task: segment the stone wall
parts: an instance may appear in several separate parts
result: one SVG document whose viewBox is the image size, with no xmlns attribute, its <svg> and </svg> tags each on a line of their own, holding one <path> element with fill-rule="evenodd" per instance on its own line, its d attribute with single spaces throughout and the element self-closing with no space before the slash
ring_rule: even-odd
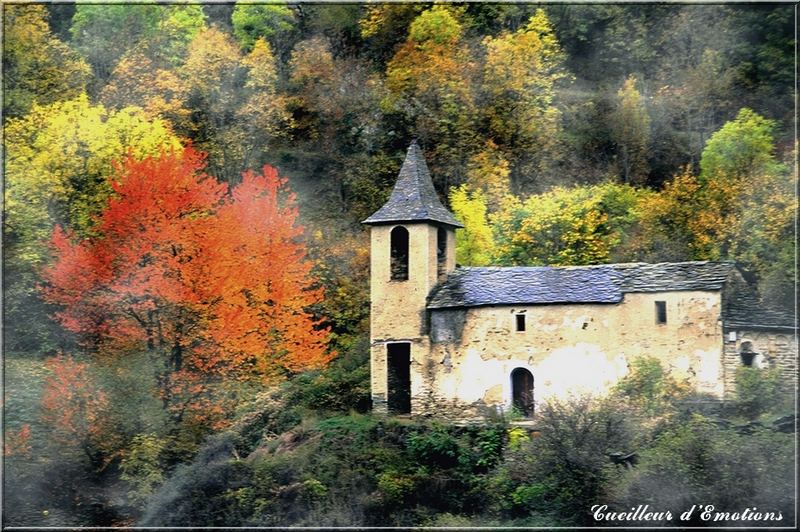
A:
<svg viewBox="0 0 800 532">
<path fill-rule="evenodd" d="M 633 358 L 646 355 L 658 357 L 675 377 L 688 379 L 698 390 L 721 396 L 723 392 L 722 335 L 719 292 L 687 291 L 679 292 L 627 294 L 620 304 L 549 305 L 508 307 L 483 307 L 467 309 L 463 330 L 451 340 L 432 344 L 430 362 L 417 368 L 423 371 L 414 412 L 433 412 L 450 403 L 471 409 L 506 408 L 511 404 L 511 372 L 518 367 L 528 369 L 534 375 L 534 397 L 537 402 L 553 397 L 563 398 L 584 393 L 604 393 L 628 372 L 628 365 Z M 657 324 L 655 301 L 666 301 L 667 323 Z M 525 332 L 516 332 L 515 314 L 525 313 Z M 436 334 L 434 338 L 449 339 L 449 335 Z"/>
<path fill-rule="evenodd" d="M 778 368 L 788 390 L 796 390 L 798 376 L 797 371 L 798 341 L 793 331 L 776 329 L 777 330 L 760 329 L 726 328 L 725 333 L 723 366 L 724 370 L 725 395 L 729 398 L 735 394 L 735 380 L 736 370 L 743 365 L 741 354 L 743 343 L 750 342 L 751 350 L 759 356 L 754 357 L 753 366 L 765 368 Z"/>
</svg>

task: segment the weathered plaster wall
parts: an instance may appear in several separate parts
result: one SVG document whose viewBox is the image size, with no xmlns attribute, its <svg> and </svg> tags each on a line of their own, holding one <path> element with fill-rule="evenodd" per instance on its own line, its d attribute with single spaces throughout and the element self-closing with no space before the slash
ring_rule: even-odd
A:
<svg viewBox="0 0 800 532">
<path fill-rule="evenodd" d="M 547 305 L 520 307 L 486 307 L 466 309 L 464 328 L 457 334 L 434 333 L 430 362 L 411 369 L 424 371 L 416 377 L 422 382 L 414 409 L 415 413 L 441 413 L 449 404 L 458 411 L 467 405 L 496 407 L 511 405 L 510 373 L 516 367 L 529 369 L 534 377 L 534 394 L 537 402 L 550 397 L 565 398 L 572 394 L 604 392 L 628 372 L 628 362 L 638 356 L 648 355 L 657 357 L 679 378 L 688 377 L 700 391 L 722 394 L 722 333 L 720 321 L 720 294 L 716 292 L 688 291 L 682 292 L 627 294 L 621 304 Z M 656 324 L 655 301 L 665 301 L 667 306 L 667 324 Z M 518 313 L 526 313 L 526 332 L 516 332 L 514 316 Z M 446 318 L 432 316 L 432 322 L 454 320 L 452 315 Z"/>
<path fill-rule="evenodd" d="M 419 365 L 428 358 L 426 301 L 428 293 L 438 281 L 437 264 L 437 227 L 426 223 L 408 223 L 392 225 L 379 225 L 371 227 L 371 360 L 370 364 L 373 401 L 373 408 L 379 412 L 386 412 L 387 388 L 387 366 L 386 343 L 401 341 L 411 343 L 412 377 L 412 397 L 421 393 L 421 372 Z M 390 258 L 390 231 L 399 225 L 409 230 L 409 278 L 404 281 L 391 281 Z M 447 229 L 446 272 L 455 268 L 455 241 L 453 229 Z"/>
<path fill-rule="evenodd" d="M 735 393 L 735 377 L 737 368 L 743 365 L 740 354 L 743 342 L 750 342 L 753 352 L 758 354 L 753 365 L 757 367 L 768 368 L 778 368 L 781 374 L 783 382 L 788 386 L 796 386 L 797 375 L 798 338 L 792 331 L 770 330 L 752 330 L 737 328 L 725 329 L 724 355 L 724 380 L 726 397 Z"/>
</svg>

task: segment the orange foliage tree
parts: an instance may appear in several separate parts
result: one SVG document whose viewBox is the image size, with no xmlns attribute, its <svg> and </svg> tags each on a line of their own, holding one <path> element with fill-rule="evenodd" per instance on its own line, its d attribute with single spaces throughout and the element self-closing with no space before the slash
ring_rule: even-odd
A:
<svg viewBox="0 0 800 532">
<path fill-rule="evenodd" d="M 323 294 L 310 275 L 312 264 L 306 257 L 294 199 L 275 169 L 265 165 L 261 174 L 246 171 L 240 184 L 232 189 L 204 172 L 205 156 L 189 147 L 138 160 L 130 155 L 119 165 L 113 185 L 114 195 L 97 221 L 95 238 L 76 242 L 75 236 L 57 227 L 51 238 L 55 262 L 43 272 L 45 298 L 63 308 L 55 317 L 65 328 L 75 333 L 88 352 L 100 357 L 147 353 L 164 406 L 179 422 L 187 411 L 222 414 L 221 402 L 214 400 L 214 384 L 234 380 L 268 380 L 296 371 L 324 366 L 334 355 L 327 349 L 328 330 L 307 309 L 322 300 Z"/>
<path fill-rule="evenodd" d="M 42 420 L 46 426 L 50 428 L 53 442 L 66 449 L 79 449 L 91 456 L 91 449 L 111 450 L 115 448 L 118 437 L 107 424 L 106 413 L 108 406 L 108 397 L 94 382 L 89 372 L 88 364 L 75 360 L 71 357 L 60 355 L 47 360 L 45 367 L 50 373 L 44 384 L 41 402 Z"/>
</svg>

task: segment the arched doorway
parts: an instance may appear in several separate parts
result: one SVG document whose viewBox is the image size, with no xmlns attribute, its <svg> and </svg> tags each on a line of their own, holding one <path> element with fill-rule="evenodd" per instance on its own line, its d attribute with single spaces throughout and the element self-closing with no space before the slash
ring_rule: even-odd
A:
<svg viewBox="0 0 800 532">
<path fill-rule="evenodd" d="M 516 368 L 511 373 L 512 395 L 512 405 L 522 413 L 526 417 L 530 417 L 534 412 L 534 379 L 532 374 L 529 370 L 522 368 Z"/>
</svg>

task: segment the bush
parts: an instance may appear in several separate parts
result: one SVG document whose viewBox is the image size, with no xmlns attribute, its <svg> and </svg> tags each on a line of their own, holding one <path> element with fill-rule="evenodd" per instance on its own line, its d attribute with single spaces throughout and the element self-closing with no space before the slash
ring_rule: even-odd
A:
<svg viewBox="0 0 800 532">
<path fill-rule="evenodd" d="M 453 467 L 458 464 L 459 451 L 459 447 L 454 437 L 449 434 L 442 428 L 436 428 L 430 431 L 413 432 L 408 436 L 407 446 L 412 460 L 417 463 L 437 468 L 448 468 Z"/>
<path fill-rule="evenodd" d="M 331 412 L 346 413 L 352 410 L 361 413 L 367 412 L 371 406 L 369 372 L 369 351 L 368 342 L 361 341 L 356 343 L 350 351 L 336 359 L 326 369 L 319 371 L 311 371 L 300 374 L 291 379 L 287 385 L 288 404 L 319 412 Z"/>
<path fill-rule="evenodd" d="M 611 491 L 611 510 L 627 510 L 645 502 L 661 511 L 670 510 L 676 519 L 675 524 L 694 526 L 704 523 L 679 523 L 676 518 L 683 511 L 690 509 L 693 504 L 714 505 L 717 511 L 740 511 L 755 507 L 762 511 L 782 511 L 785 523 L 793 522 L 794 492 L 794 436 L 766 430 L 756 431 L 751 434 L 738 434 L 734 428 L 722 428 L 704 416 L 696 415 L 687 422 L 676 423 L 662 433 L 651 448 L 643 452 L 638 466 L 624 472 Z M 721 527 L 726 523 L 713 523 Z M 742 523 L 728 523 L 735 526 Z"/>
<path fill-rule="evenodd" d="M 613 452 L 627 452 L 632 450 L 635 435 L 628 421 L 628 415 L 618 402 L 610 400 L 601 401 L 586 397 L 563 402 L 553 401 L 544 405 L 539 411 L 537 436 L 527 442 L 520 441 L 506 452 L 504 462 L 494 472 L 491 480 L 496 496 L 495 506 L 499 511 L 509 513 L 508 517 L 531 515 L 546 508 L 563 522 L 586 524 L 590 521 L 589 508 L 601 500 L 612 467 L 608 455 Z"/>
<path fill-rule="evenodd" d="M 654 357 L 647 356 L 634 359 L 630 365 L 630 371 L 615 387 L 615 393 L 628 398 L 631 403 L 642 411 L 646 415 L 654 415 L 662 413 L 672 405 L 672 401 L 686 394 L 689 390 L 678 383 L 666 372 L 658 359 Z"/>
<path fill-rule="evenodd" d="M 754 419 L 776 407 L 780 403 L 781 395 L 781 386 L 780 375 L 777 369 L 765 370 L 757 368 L 740 366 L 737 370 L 735 378 L 736 386 L 736 398 L 735 408 L 737 413 L 749 419 Z"/>
</svg>

